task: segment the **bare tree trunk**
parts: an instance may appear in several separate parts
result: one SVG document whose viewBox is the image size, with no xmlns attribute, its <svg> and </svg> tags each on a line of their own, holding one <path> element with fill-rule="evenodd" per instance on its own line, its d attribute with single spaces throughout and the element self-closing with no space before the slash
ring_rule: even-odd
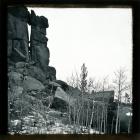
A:
<svg viewBox="0 0 140 140">
<path fill-rule="evenodd" d="M 99 135 L 101 131 L 101 118 L 99 114 Z"/>
<path fill-rule="evenodd" d="M 81 114 L 81 108 L 79 100 L 78 102 L 77 109 L 76 122 L 77 125 L 80 125 L 79 122 Z"/>
<path fill-rule="evenodd" d="M 106 106 L 106 110 L 105 119 L 106 128 L 105 126 L 105 132 L 107 132 L 107 128 L 108 122 L 107 120 L 108 116 L 108 106 Z"/>
<path fill-rule="evenodd" d="M 119 119 L 119 109 L 120 107 L 118 102 L 117 111 L 116 122 L 115 131 L 116 135 L 118 133 L 118 129 Z"/>
<path fill-rule="evenodd" d="M 118 126 L 118 133 L 120 133 L 120 117 L 118 123 L 119 123 Z"/>
<path fill-rule="evenodd" d="M 102 133 L 103 127 L 104 115 L 104 107 L 102 105 L 102 110 L 101 123 L 101 130 L 100 130 Z"/>
<path fill-rule="evenodd" d="M 71 121 L 72 114 L 72 110 L 70 105 L 71 95 L 70 95 L 68 99 L 68 111 L 69 117 L 68 115 L 69 118 L 69 122 L 71 126 L 72 123 L 72 119 Z M 71 90 L 71 92 L 72 92 L 72 91 Z"/>
<path fill-rule="evenodd" d="M 98 105 L 97 110 L 97 124 L 99 133 L 100 135 L 100 118 L 99 111 L 100 107 Z"/>
<path fill-rule="evenodd" d="M 84 106 L 83 104 L 82 115 L 82 129 L 84 125 L 84 121 L 85 119 L 84 116 L 85 118 L 84 114 L 85 116 L 84 111 Z"/>
<path fill-rule="evenodd" d="M 106 109 L 106 105 L 104 108 L 104 133 L 106 133 L 106 126 L 107 128 L 106 121 L 106 112 L 107 114 Z"/>
<path fill-rule="evenodd" d="M 99 120 L 98 109 L 98 105 L 97 107 L 97 129 L 99 132 Z"/>
<path fill-rule="evenodd" d="M 87 112 L 86 116 L 87 114 L 86 119 L 86 127 L 88 127 L 89 115 L 88 117 L 89 109 L 89 100 L 87 103 Z"/>
<path fill-rule="evenodd" d="M 94 107 L 94 99 L 93 101 L 92 110 L 90 122 L 89 127 L 89 134 L 90 132 L 93 119 Z"/>
<path fill-rule="evenodd" d="M 87 128 L 88 120 L 88 107 L 86 110 L 86 121 L 85 125 Z"/>
<path fill-rule="evenodd" d="M 115 132 L 117 135 L 118 131 L 119 127 L 118 129 L 119 121 L 119 114 L 120 110 L 121 98 L 123 92 L 128 89 L 128 86 L 126 81 L 127 79 L 127 77 L 125 73 L 125 70 L 121 68 L 119 71 L 115 72 L 115 75 L 116 79 L 114 81 L 115 86 L 116 84 L 116 88 L 118 92 L 118 99 L 117 110 L 116 121 Z"/>
<path fill-rule="evenodd" d="M 76 110 L 74 105 L 73 112 L 73 119 L 74 123 L 73 121 L 75 127 L 75 119 L 76 113 L 75 109 Z"/>
<path fill-rule="evenodd" d="M 76 110 L 77 110 L 76 117 L 76 124 L 79 125 L 78 121 L 79 117 L 79 112 L 80 110 L 79 105 Z"/>
<path fill-rule="evenodd" d="M 82 93 L 82 103 L 81 107 L 82 105 L 81 116 L 82 114 L 81 119 L 81 124 L 83 127 L 83 113 L 84 107 L 83 94 L 83 90 Z"/>
<path fill-rule="evenodd" d="M 69 116 L 68 115 L 69 118 L 69 122 L 71 126 L 71 109 L 69 104 L 68 112 Z"/>
<path fill-rule="evenodd" d="M 77 120 L 79 126 L 80 124 L 81 111 L 82 108 L 80 106 L 78 116 Z"/>
<path fill-rule="evenodd" d="M 113 116 L 111 127 L 111 135 L 113 133 L 113 129 L 114 125 L 113 126 L 114 122 L 114 118 Z"/>
</svg>

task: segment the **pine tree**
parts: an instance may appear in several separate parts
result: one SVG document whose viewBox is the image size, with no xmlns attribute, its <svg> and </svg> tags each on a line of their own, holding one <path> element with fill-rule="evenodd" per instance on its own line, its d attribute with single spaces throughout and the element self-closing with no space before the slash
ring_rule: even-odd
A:
<svg viewBox="0 0 140 140">
<path fill-rule="evenodd" d="M 86 92 L 87 90 L 87 76 L 88 72 L 87 71 L 87 66 L 86 68 L 85 64 L 84 62 L 81 68 L 80 81 L 80 89 L 82 93 L 82 94 Z"/>
</svg>

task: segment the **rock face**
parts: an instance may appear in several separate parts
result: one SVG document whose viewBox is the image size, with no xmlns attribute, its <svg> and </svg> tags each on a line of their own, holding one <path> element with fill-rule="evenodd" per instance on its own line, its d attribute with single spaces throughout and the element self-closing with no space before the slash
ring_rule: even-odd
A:
<svg viewBox="0 0 140 140">
<path fill-rule="evenodd" d="M 29 44 L 28 43 L 29 39 L 28 36 L 28 32 L 27 23 L 29 19 L 29 13 L 26 7 L 9 7 L 8 10 L 8 38 L 7 42 L 8 46 L 8 56 L 10 59 L 11 60 L 15 62 L 21 61 L 25 61 L 28 62 L 29 60 L 29 55 L 28 48 Z"/>
<path fill-rule="evenodd" d="M 47 42 L 48 40 L 46 36 L 46 28 L 48 28 L 48 19 L 42 16 L 36 16 L 36 14 L 31 10 L 30 20 L 31 28 L 31 41 L 30 39 L 31 45 L 31 56 L 32 60 L 39 64 L 45 71 L 46 64 L 47 65 L 49 64 L 49 60 L 50 54 L 49 50 L 47 46 Z"/>
<path fill-rule="evenodd" d="M 41 91 L 46 88 L 44 86 L 40 81 L 39 81 L 34 78 L 29 76 L 25 76 L 24 79 L 23 84 L 23 88 L 26 90 L 33 91 L 33 90 L 37 91 L 37 90 Z"/>
<path fill-rule="evenodd" d="M 8 17 L 7 21 L 8 25 L 7 24 L 8 29 L 7 34 L 8 65 L 8 106 L 9 112 L 8 117 L 9 129 L 13 130 L 12 121 L 17 119 L 22 123 L 19 123 L 18 132 L 20 128 L 22 131 L 22 124 L 23 122 L 22 118 L 26 118 L 29 114 L 33 115 L 34 113 L 39 114 L 43 116 L 46 122 L 46 113 L 52 106 L 60 109 L 64 108 L 64 110 L 67 109 L 65 104 L 67 100 L 56 100 L 55 96 L 58 86 L 60 90 L 59 94 L 60 92 L 64 91 L 60 89 L 65 89 L 66 85 L 63 81 L 56 81 L 56 71 L 55 67 L 49 66 L 50 56 L 50 52 L 47 46 L 47 42 L 48 40 L 46 36 L 46 29 L 49 27 L 47 18 L 43 16 L 37 16 L 34 11 L 29 12 L 27 8 L 23 6 L 12 6 L 8 8 Z M 30 24 L 31 28 L 30 40 L 29 41 L 28 26 Z M 66 93 L 63 92 L 62 95 Z M 60 103 L 58 106 L 58 102 Z"/>
<path fill-rule="evenodd" d="M 48 19 L 43 16 L 37 16 L 33 10 L 31 10 L 30 21 L 29 23 L 31 26 L 30 48 L 31 56 L 31 60 L 35 62 L 35 66 L 38 66 L 36 67 L 41 68 L 45 75 L 47 80 L 52 80 L 50 81 L 56 80 L 56 69 L 53 67 L 48 66 L 49 64 L 50 52 L 48 47 L 47 46 L 47 42 L 48 40 L 46 36 L 46 28 L 50 27 L 49 26 L 48 21 Z"/>
<path fill-rule="evenodd" d="M 37 16 L 33 11 L 29 12 L 27 8 L 23 6 L 12 6 L 8 8 L 8 12 L 7 27 L 8 29 L 7 34 L 8 62 L 8 97 L 10 108 L 13 112 L 10 117 L 14 116 L 21 118 L 26 111 L 28 113 L 30 109 L 36 107 L 36 108 L 40 107 L 44 108 L 51 105 L 52 100 L 50 98 L 53 99 L 55 88 L 50 88 L 49 82 L 56 80 L 56 68 L 49 66 L 49 62 L 50 54 L 49 49 L 47 46 L 46 28 L 48 28 L 48 19 L 42 16 Z M 28 25 L 32 26 L 31 27 L 31 32 L 30 39 L 29 41 Z M 22 110 L 24 107 L 25 112 L 21 112 L 20 107 L 23 103 Z M 35 103 L 38 102 L 38 105 Z M 34 103 L 34 107 L 32 106 Z"/>
<path fill-rule="evenodd" d="M 51 81 L 56 80 L 56 70 L 54 67 L 50 67 L 49 64 L 50 52 L 48 47 L 47 46 L 47 42 L 48 40 L 46 36 L 46 30 L 49 26 L 47 17 L 41 16 L 37 16 L 33 10 L 32 9 L 30 14 L 28 10 L 26 7 L 22 6 L 10 6 L 12 7 L 8 7 L 8 33 L 7 40 L 8 60 L 9 66 L 12 65 L 18 65 L 20 66 L 16 66 L 18 74 L 19 73 L 24 73 L 25 71 L 29 74 L 26 74 L 35 78 L 40 81 L 44 82 L 45 80 L 49 80 Z M 24 69 L 25 68 L 21 66 L 23 63 L 23 66 L 25 61 L 27 63 L 31 65 L 28 68 Z M 29 24 L 31 27 L 31 32 L 30 39 L 29 41 L 28 26 Z"/>
<path fill-rule="evenodd" d="M 53 67 L 48 66 L 47 68 L 46 66 L 46 75 L 47 79 L 50 79 L 52 81 L 56 80 L 56 69 Z"/>
</svg>

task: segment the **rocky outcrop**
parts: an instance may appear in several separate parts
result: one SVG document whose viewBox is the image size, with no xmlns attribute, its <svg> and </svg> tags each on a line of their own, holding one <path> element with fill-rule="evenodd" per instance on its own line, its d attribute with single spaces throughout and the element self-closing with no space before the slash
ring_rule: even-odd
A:
<svg viewBox="0 0 140 140">
<path fill-rule="evenodd" d="M 49 64 L 50 52 L 48 47 L 47 46 L 47 42 L 48 40 L 46 36 L 46 28 L 50 27 L 49 26 L 48 21 L 48 19 L 43 16 L 37 16 L 33 10 L 31 10 L 30 20 L 29 24 L 31 25 L 31 31 L 30 44 L 31 60 L 35 62 L 35 66 L 41 69 L 44 73 L 47 80 L 52 80 L 50 81 L 56 80 L 56 69 L 54 67 L 50 67 Z"/>
<path fill-rule="evenodd" d="M 50 52 L 47 46 L 47 42 L 48 40 L 46 36 L 46 29 L 49 27 L 47 18 L 43 16 L 37 16 L 34 11 L 29 12 L 26 7 L 22 6 L 21 7 L 17 6 L 12 6 L 8 8 L 8 19 L 7 47 L 8 53 L 7 51 L 8 57 L 8 101 L 9 117 L 8 115 L 9 121 L 9 128 L 13 131 L 12 124 L 12 120 L 17 120 L 17 119 L 21 122 L 18 129 L 22 129 L 22 123 L 24 122 L 22 118 L 26 118 L 29 114 L 33 115 L 33 113 L 42 115 L 44 120 L 46 121 L 46 113 L 50 108 L 54 108 L 61 111 L 66 111 L 69 103 L 67 93 L 65 92 L 68 88 L 68 86 L 65 82 L 56 79 L 56 71 L 55 67 L 49 66 L 50 56 Z M 30 40 L 29 41 L 28 26 L 30 24 L 31 28 Z"/>
<path fill-rule="evenodd" d="M 10 6 L 12 7 L 8 7 L 8 26 L 7 42 L 8 58 L 8 62 L 9 66 L 17 64 L 16 68 L 18 67 L 17 71 L 18 73 L 22 73 L 26 72 L 23 70 L 26 70 L 27 75 L 29 75 L 35 78 L 40 81 L 44 82 L 45 80 L 49 80 L 51 81 L 56 80 L 56 70 L 54 67 L 50 67 L 49 64 L 50 52 L 48 47 L 47 46 L 47 42 L 48 40 L 46 36 L 46 30 L 49 26 L 47 17 L 41 16 L 37 16 L 33 10 L 32 9 L 30 14 L 28 10 L 26 7 L 22 6 Z M 28 25 L 32 26 L 31 27 L 31 32 L 30 39 L 29 41 L 28 29 Z M 30 65 L 24 69 L 25 66 L 20 66 L 25 62 Z"/>
<path fill-rule="evenodd" d="M 25 76 L 24 79 L 23 84 L 23 88 L 26 90 L 33 91 L 33 90 L 37 91 L 37 90 L 41 91 L 45 89 L 44 85 L 39 81 L 34 78 L 29 76 Z"/>
<path fill-rule="evenodd" d="M 30 20 L 31 30 L 30 45 L 31 55 L 31 59 L 40 65 L 43 70 L 45 70 L 46 65 L 49 65 L 49 60 L 50 54 L 49 50 L 47 46 L 47 42 L 48 40 L 46 36 L 46 28 L 48 28 L 48 19 L 43 16 L 36 16 L 35 12 L 32 9 L 31 11 Z"/>
<path fill-rule="evenodd" d="M 12 119 L 20 119 L 21 123 L 23 117 L 26 117 L 26 115 L 34 112 L 39 113 L 44 112 L 44 116 L 45 118 L 45 113 L 51 106 L 55 96 L 55 92 L 58 86 L 60 87 L 63 86 L 56 83 L 56 71 L 55 67 L 49 66 L 50 52 L 47 46 L 47 42 L 48 40 L 46 36 L 46 30 L 48 27 L 48 19 L 43 16 L 37 16 L 34 11 L 29 12 L 26 7 L 22 6 L 12 6 L 8 8 L 8 17 L 7 21 L 8 25 L 7 37 L 8 71 L 8 90 L 9 116 L 10 122 L 9 120 L 9 124 Z M 30 40 L 29 41 L 28 26 L 30 24 L 31 28 Z"/>
<path fill-rule="evenodd" d="M 47 68 L 46 66 L 46 72 L 45 70 L 46 76 L 46 78 L 52 81 L 55 81 L 56 79 L 56 69 L 53 67 L 48 66 Z"/>
<path fill-rule="evenodd" d="M 28 43 L 29 39 L 28 36 L 28 32 L 27 23 L 29 19 L 29 13 L 26 7 L 9 7 L 8 10 L 8 23 L 8 32 L 7 39 L 8 37 L 7 44 L 9 61 L 13 61 L 16 62 L 20 61 L 24 61 L 28 62 L 29 60 L 29 53 L 28 49 L 29 45 Z"/>
<path fill-rule="evenodd" d="M 44 82 L 46 79 L 46 77 L 44 73 L 40 68 L 33 65 L 29 63 L 22 62 L 18 62 L 15 64 L 15 68 L 16 72 L 21 73 L 19 74 L 23 74 L 27 76 L 30 76 L 40 81 L 40 82 Z"/>
</svg>

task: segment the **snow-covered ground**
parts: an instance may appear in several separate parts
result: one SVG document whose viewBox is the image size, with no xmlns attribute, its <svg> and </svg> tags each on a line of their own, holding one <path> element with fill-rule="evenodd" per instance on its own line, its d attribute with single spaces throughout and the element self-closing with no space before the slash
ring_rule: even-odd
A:
<svg viewBox="0 0 140 140">
<path fill-rule="evenodd" d="M 18 134 L 51 134 L 76 134 L 74 133 L 81 134 L 99 134 L 99 131 L 95 131 L 94 129 L 91 129 L 89 133 L 88 130 L 88 129 L 84 127 L 71 125 L 65 124 L 64 124 L 60 118 L 55 118 L 56 114 L 58 114 L 58 117 L 61 112 L 56 111 L 52 110 L 46 114 L 46 116 L 47 120 L 45 120 L 41 114 L 33 112 L 33 115 L 29 115 L 23 118 L 22 121 L 23 119 L 22 125 L 22 129 L 19 131 L 18 132 Z M 14 129 L 14 127 L 16 128 L 20 126 L 21 124 L 21 120 L 12 120 L 11 122 L 13 126 Z M 17 131 L 16 129 L 9 132 L 11 134 L 15 134 Z M 36 123 L 36 124 L 33 123 L 37 122 Z M 82 132 L 81 130 L 82 127 Z M 53 115 L 54 113 L 54 117 Z"/>
</svg>

